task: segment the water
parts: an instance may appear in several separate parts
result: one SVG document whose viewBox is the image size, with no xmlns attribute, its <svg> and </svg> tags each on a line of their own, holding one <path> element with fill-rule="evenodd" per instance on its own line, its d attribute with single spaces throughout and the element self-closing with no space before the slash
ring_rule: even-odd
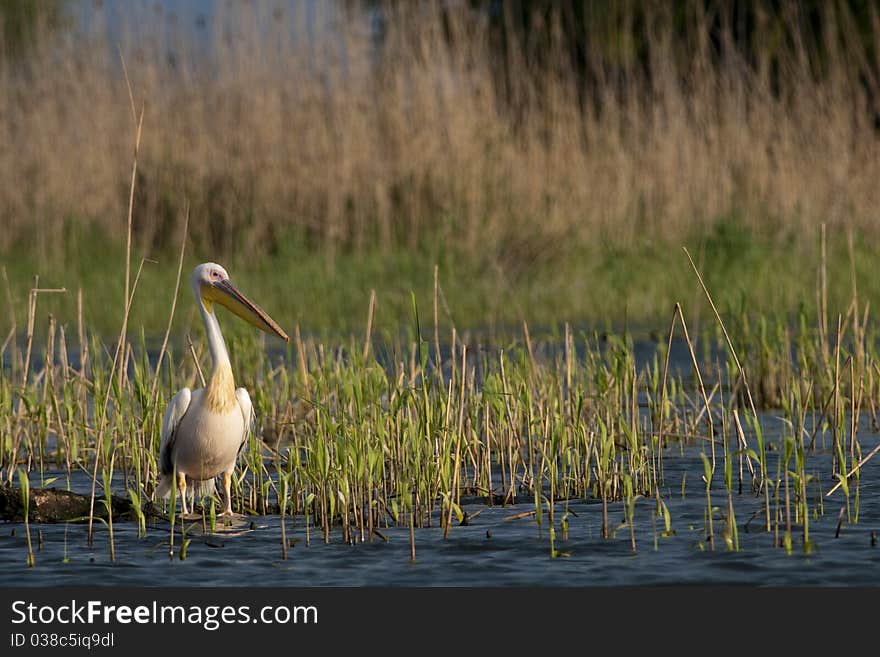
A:
<svg viewBox="0 0 880 657">
<path fill-rule="evenodd" d="M 858 524 L 842 524 L 838 538 L 838 513 L 846 501 L 840 489 L 827 499 L 824 495 L 833 485 L 827 473 L 828 454 L 813 456 L 815 479 L 809 487 L 812 508 L 823 494 L 824 513 L 810 519 L 811 552 L 804 551 L 799 527 L 794 529 L 792 554 L 774 545 L 774 535 L 761 531 L 763 499 L 748 492 L 733 496 L 741 550 L 727 551 L 721 532 L 725 521 L 715 512 L 715 550 L 710 552 L 704 529 L 705 495 L 700 476 L 702 466 L 698 447 L 687 448 L 682 456 L 677 446 L 664 454 L 666 483 L 661 492 L 671 514 L 673 535 L 663 538 L 663 520 L 654 515 L 654 500 L 638 500 L 635 513 L 636 553 L 631 550 L 628 527 L 622 527 L 623 504 L 609 504 L 609 520 L 616 533 L 610 540 L 601 538 L 601 504 L 591 500 L 574 500 L 556 505 L 556 536 L 560 536 L 559 521 L 567 507 L 569 514 L 568 539 L 556 541 L 555 549 L 568 555 L 552 559 L 545 507 L 543 528 L 532 517 L 511 518 L 535 509 L 529 502 L 489 507 L 479 500 L 463 506 L 471 519 L 466 526 L 454 525 L 445 541 L 437 517 L 432 528 L 415 529 L 416 561 L 411 561 L 408 528 L 380 528 L 384 537 L 352 545 L 344 544 L 337 529 L 326 545 L 319 529 L 311 528 L 309 546 L 303 517 L 287 518 L 287 538 L 293 543 L 286 560 L 281 559 L 281 530 L 279 516 L 247 517 L 209 537 L 197 532 L 200 522 L 193 523 L 186 559 L 168 558 L 168 523 L 149 524 L 146 538 L 138 538 L 135 522 L 115 522 L 116 562 L 110 562 L 108 531 L 98 523 L 93 548 L 87 545 L 85 524 L 31 525 L 32 540 L 37 551 L 37 531 L 42 532 L 42 548 L 35 553 L 35 568 L 26 567 L 26 541 L 23 523 L 0 524 L 0 585 L 273 586 L 607 586 L 699 584 L 769 586 L 880 586 L 880 546 L 872 546 L 872 532 L 880 533 L 880 458 L 868 462 L 862 470 Z M 726 511 L 726 493 L 715 485 L 712 504 Z M 877 444 L 878 436 L 862 436 L 864 454 Z M 680 481 L 686 472 L 686 495 L 682 498 Z M 73 486 L 85 491 L 85 474 Z"/>
<path fill-rule="evenodd" d="M 234 527 L 206 537 L 199 532 L 200 522 L 191 524 L 186 560 L 179 559 L 180 534 L 176 533 L 173 559 L 169 557 L 167 521 L 148 524 L 146 538 L 139 538 L 134 522 L 119 521 L 114 524 L 116 561 L 111 563 L 107 528 L 96 522 L 94 544 L 88 546 L 85 524 L 31 525 L 36 567 L 26 566 L 26 538 L 23 523 L 0 523 L 0 586 L 24 585 L 193 586 L 609 586 L 697 584 L 783 586 L 880 586 L 880 545 L 872 547 L 872 532 L 880 536 L 880 456 L 866 463 L 861 473 L 858 523 L 838 525 L 839 512 L 846 502 L 842 490 L 824 497 L 835 482 L 830 476 L 830 440 L 820 436 L 808 461 L 810 507 L 823 511 L 810 521 L 810 552 L 805 551 L 799 527 L 793 528 L 792 554 L 774 544 L 775 536 L 762 531 L 764 499 L 751 493 L 746 470 L 743 494 L 733 495 L 741 550 L 729 551 L 721 534 L 728 502 L 722 486 L 722 453 L 712 487 L 716 550 L 710 551 L 704 527 L 706 505 L 700 445 L 668 448 L 663 453 L 664 482 L 660 492 L 672 519 L 672 536 L 660 536 L 665 528 L 652 498 L 637 501 L 635 513 L 636 552 L 632 551 L 622 503 L 609 504 L 609 520 L 615 536 L 603 540 L 601 504 L 595 500 L 572 500 L 556 504 L 556 549 L 567 556 L 552 558 L 546 509 L 541 527 L 533 515 L 512 519 L 535 509 L 529 497 L 514 505 L 488 507 L 481 499 L 464 504 L 470 524 L 453 526 L 445 540 L 436 514 L 431 528 L 415 529 L 416 560 L 411 562 L 409 528 L 379 527 L 385 538 L 345 545 L 337 527 L 326 544 L 320 530 L 312 527 L 307 538 L 304 517 L 287 518 L 288 559 L 281 557 L 281 528 L 279 516 L 256 516 L 237 520 Z M 859 430 L 862 454 L 867 454 L 880 440 L 865 416 Z M 672 369 L 685 375 L 690 365 L 686 348 L 677 341 L 673 346 Z M 634 347 L 639 369 L 651 361 L 657 345 L 644 342 Z M 760 418 L 768 436 L 779 436 L 782 421 L 771 412 Z M 91 490 L 87 473 L 74 472 L 70 488 L 84 494 Z M 66 473 L 46 472 L 43 479 L 59 476 L 52 486 L 66 487 Z M 775 477 L 778 450 L 768 452 L 768 471 Z M 568 538 L 561 539 L 559 521 L 568 510 Z M 113 492 L 123 495 L 126 484 L 117 476 Z M 31 472 L 31 486 L 41 485 L 40 474 Z M 38 550 L 38 530 L 43 544 Z"/>
<path fill-rule="evenodd" d="M 61 5 L 77 35 L 101 34 L 111 45 L 128 37 L 134 44 L 174 34 L 208 54 L 212 35 L 216 30 L 225 31 L 235 28 L 235 19 L 245 12 L 263 32 L 268 31 L 272 24 L 283 18 L 292 16 L 301 23 L 308 35 L 320 35 L 329 29 L 338 10 L 336 3 L 319 0 L 280 0 L 276 2 L 251 2 L 239 0 L 82 0 Z"/>
</svg>

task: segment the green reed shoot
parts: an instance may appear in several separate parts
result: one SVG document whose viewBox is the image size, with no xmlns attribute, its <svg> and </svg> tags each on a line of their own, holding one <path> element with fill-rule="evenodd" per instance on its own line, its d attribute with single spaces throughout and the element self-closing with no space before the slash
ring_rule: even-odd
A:
<svg viewBox="0 0 880 657">
<path fill-rule="evenodd" d="M 706 504 L 704 524 L 704 533 L 710 549 L 714 551 L 714 537 L 713 520 L 714 510 L 712 506 L 711 492 L 713 468 L 711 463 L 705 452 L 701 452 L 700 454 L 704 467 L 704 472 L 703 477 L 705 485 Z"/>
<path fill-rule="evenodd" d="M 29 519 L 30 513 L 30 492 L 29 479 L 27 474 L 23 469 L 19 469 L 18 472 L 22 503 L 25 529 L 27 544 L 27 563 L 28 567 L 34 567 L 35 561 L 31 539 Z"/>
</svg>

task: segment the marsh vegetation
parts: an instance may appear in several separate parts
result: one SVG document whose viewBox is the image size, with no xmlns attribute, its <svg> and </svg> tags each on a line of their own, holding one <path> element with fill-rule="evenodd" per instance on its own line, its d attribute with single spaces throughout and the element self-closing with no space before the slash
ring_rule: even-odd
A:
<svg viewBox="0 0 880 657">
<path fill-rule="evenodd" d="M 602 539 L 627 541 L 631 550 L 658 549 L 660 538 L 674 534 L 676 521 L 669 508 L 671 497 L 696 497 L 704 507 L 699 548 L 739 551 L 742 526 L 767 533 L 767 545 L 790 552 L 814 550 L 811 525 L 837 523 L 837 530 L 859 523 L 862 501 L 861 469 L 877 451 L 878 358 L 867 307 L 856 302 L 827 325 L 802 315 L 795 329 L 744 314 L 724 319 L 717 314 L 699 337 L 690 333 L 682 306 L 672 308 L 668 333 L 648 348 L 628 336 L 562 328 L 561 340 L 533 337 L 524 322 L 519 336 L 494 343 L 440 328 L 439 279 L 431 313 L 412 298 L 412 319 L 396 343 L 372 336 L 374 303 L 364 318 L 365 331 L 335 344 L 302 337 L 298 326 L 287 351 L 269 351 L 254 336 L 234 337 L 230 346 L 236 379 L 250 390 L 258 420 L 234 482 L 234 510 L 246 516 L 281 516 L 281 558 L 287 558 L 286 518 L 307 540 L 353 544 L 383 539 L 390 528 L 408 528 L 412 559 L 416 559 L 419 531 L 432 526 L 445 537 L 470 521 L 467 504 L 510 507 L 518 517 L 533 520 L 548 539 L 547 555 L 564 556 L 557 543 L 568 540 L 569 504 L 591 502 L 602 505 Z M 0 389 L 4 426 L 1 459 L 5 480 L 35 487 L 91 484 L 91 510 L 76 520 L 89 523 L 89 539 L 100 533 L 114 555 L 112 493 L 124 490 L 134 507 L 139 537 L 170 533 L 171 554 L 184 558 L 187 543 L 173 540 L 191 522 L 211 533 L 222 524 L 215 499 L 203 499 L 199 517 L 184 519 L 155 498 L 159 427 L 164 406 L 178 387 L 197 387 L 207 364 L 201 340 L 152 352 L 141 339 L 111 349 L 80 322 L 71 335 L 52 318 L 46 348 L 35 348 L 31 340 L 7 340 Z M 642 546 L 636 540 L 636 508 L 650 508 L 654 542 Z M 40 295 L 34 291 L 27 335 L 32 336 Z M 688 472 L 668 465 L 682 459 L 701 466 Z M 751 508 L 748 519 L 737 514 L 741 504 Z"/>
<path fill-rule="evenodd" d="M 501 507 L 507 524 L 528 523 L 547 558 L 581 553 L 578 516 L 597 509 L 597 540 L 637 553 L 656 552 L 687 527 L 694 551 L 812 554 L 822 541 L 859 531 L 875 542 L 877 485 L 862 479 L 878 449 L 880 369 L 874 311 L 878 144 L 874 9 L 856 4 L 747 5 L 748 39 L 727 4 L 709 3 L 618 8 L 599 17 L 588 3 L 572 15 L 538 6 L 528 17 L 507 14 L 508 32 L 478 3 L 342 3 L 303 18 L 294 7 L 263 13 L 226 3 L 193 28 L 203 36 L 193 43 L 162 17 L 163 40 L 121 30 L 111 45 L 97 15 L 84 33 L 32 22 L 33 37 L 0 60 L 0 209 L 4 322 L 0 358 L 0 476 L 20 498 L 8 517 L 25 521 L 21 563 L 39 566 L 42 529 L 33 522 L 38 489 L 54 486 L 84 496 L 87 549 L 115 562 L 118 546 L 158 542 L 174 560 L 187 560 L 195 533 L 211 537 L 225 530 L 216 500 L 203 499 L 196 517 L 185 518 L 155 498 L 161 414 L 176 389 L 201 385 L 208 358 L 187 291 L 175 285 L 184 262 L 219 260 L 293 334 L 283 351 L 224 321 L 236 382 L 249 389 L 258 420 L 234 480 L 234 508 L 243 518 L 271 519 L 279 534 L 259 554 L 286 562 L 295 542 L 352 546 L 405 538 L 408 558 L 419 562 L 419 544 L 443 544 Z M 114 495 L 129 498 L 124 519 Z"/>
</svg>

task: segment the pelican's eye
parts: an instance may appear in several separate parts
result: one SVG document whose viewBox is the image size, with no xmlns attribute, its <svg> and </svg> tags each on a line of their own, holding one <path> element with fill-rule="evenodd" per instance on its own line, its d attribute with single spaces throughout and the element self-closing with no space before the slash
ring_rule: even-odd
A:
<svg viewBox="0 0 880 657">
<path fill-rule="evenodd" d="M 222 279 L 222 274 L 217 270 L 212 270 L 210 273 L 211 279 L 215 281 L 218 281 Z"/>
</svg>

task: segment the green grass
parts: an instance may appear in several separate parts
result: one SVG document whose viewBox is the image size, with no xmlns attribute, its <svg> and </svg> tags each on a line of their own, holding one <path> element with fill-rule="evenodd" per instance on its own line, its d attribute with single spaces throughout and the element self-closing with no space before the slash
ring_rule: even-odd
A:
<svg viewBox="0 0 880 657">
<path fill-rule="evenodd" d="M 664 331 L 676 301 L 695 317 L 705 316 L 708 308 L 680 246 L 687 246 L 700 268 L 721 312 L 738 314 L 746 305 L 752 314 L 787 320 L 802 311 L 815 318 L 820 264 L 819 234 L 781 238 L 753 235 L 734 221 L 719 222 L 711 236 L 693 236 L 676 245 L 648 240 L 628 249 L 602 247 L 561 249 L 555 258 L 535 263 L 497 263 L 444 252 L 430 244 L 415 252 L 402 247 L 387 254 L 372 250 L 363 255 L 340 252 L 332 260 L 291 241 L 260 261 L 187 252 L 184 267 L 185 278 L 196 263 L 212 259 L 226 266 L 235 282 L 288 329 L 299 323 L 303 334 L 340 338 L 365 327 L 371 289 L 377 291 L 375 333 L 397 335 L 411 317 L 411 292 L 423 307 L 432 309 L 434 265 L 438 264 L 441 291 L 440 326 L 491 332 L 518 331 L 524 319 L 537 330 L 558 331 L 564 322 L 602 330 L 639 329 Z M 38 303 L 38 317 L 52 313 L 60 323 L 76 323 L 77 290 L 82 288 L 85 324 L 107 337 L 117 333 L 121 324 L 124 270 L 124 245 L 107 242 L 97 235 L 71 236 L 68 252 L 62 259 L 41 261 L 21 248 L 0 258 L 9 279 L 13 313 L 21 328 L 27 311 L 27 298 L 35 273 L 42 288 L 67 288 L 66 294 L 42 295 Z M 829 318 L 845 311 L 852 297 L 851 265 L 854 269 L 859 300 L 880 300 L 880 277 L 873 275 L 878 252 L 869 240 L 855 238 L 852 261 L 844 235 L 829 235 L 826 269 Z M 147 257 L 133 303 L 130 327 L 152 337 L 164 333 L 176 271 L 177 254 L 140 254 L 134 249 L 132 266 L 136 270 L 140 257 Z M 199 324 L 187 278 L 181 286 L 174 336 L 179 336 Z M 0 297 L 0 307 L 9 310 L 5 292 Z"/>
</svg>

